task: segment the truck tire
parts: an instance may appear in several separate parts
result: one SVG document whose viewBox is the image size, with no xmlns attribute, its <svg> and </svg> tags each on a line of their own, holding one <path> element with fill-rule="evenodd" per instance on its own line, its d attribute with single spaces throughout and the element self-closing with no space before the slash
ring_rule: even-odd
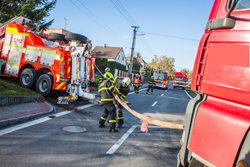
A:
<svg viewBox="0 0 250 167">
<path fill-rule="evenodd" d="M 26 88 L 30 88 L 34 87 L 37 80 L 37 74 L 35 70 L 31 68 L 27 68 L 23 70 L 20 75 L 20 79 L 19 81 L 21 86 Z"/>
<path fill-rule="evenodd" d="M 67 33 L 65 37 L 66 40 L 76 40 L 80 41 L 84 43 L 87 43 L 87 39 L 88 40 L 86 36 L 80 34 L 72 33 Z"/>
<path fill-rule="evenodd" d="M 40 94 L 44 96 L 48 96 L 52 89 L 53 81 L 52 75 L 48 74 L 44 74 L 40 75 L 37 81 L 36 86 L 36 91 Z"/>
<path fill-rule="evenodd" d="M 65 40 L 65 35 L 64 34 L 54 33 L 50 33 L 48 37 L 48 39 L 54 41 L 54 40 L 58 40 L 62 41 Z"/>
</svg>

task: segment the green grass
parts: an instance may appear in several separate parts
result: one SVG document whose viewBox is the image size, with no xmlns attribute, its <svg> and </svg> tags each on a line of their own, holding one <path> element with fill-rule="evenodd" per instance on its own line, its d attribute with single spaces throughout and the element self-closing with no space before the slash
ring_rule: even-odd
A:
<svg viewBox="0 0 250 167">
<path fill-rule="evenodd" d="M 36 95 L 36 93 L 28 89 L 23 88 L 18 85 L 14 84 L 4 81 L 0 80 L 0 96 L 32 96 Z"/>
<path fill-rule="evenodd" d="M 187 87 L 186 90 L 190 96 L 194 98 L 196 95 L 197 94 L 193 91 L 192 91 L 190 87 Z"/>
</svg>

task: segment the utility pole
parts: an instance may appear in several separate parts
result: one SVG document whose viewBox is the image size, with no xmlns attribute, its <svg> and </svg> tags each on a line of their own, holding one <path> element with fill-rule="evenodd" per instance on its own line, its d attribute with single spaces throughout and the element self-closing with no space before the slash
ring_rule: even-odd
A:
<svg viewBox="0 0 250 167">
<path fill-rule="evenodd" d="M 135 46 L 136 36 L 137 31 L 139 27 L 137 26 L 131 26 L 133 29 L 133 38 L 131 52 L 130 63 L 129 70 L 129 74 L 132 78 L 133 61 L 134 53 Z"/>
<path fill-rule="evenodd" d="M 64 28 L 66 31 L 67 25 L 67 18 L 64 17 L 65 26 Z"/>
</svg>

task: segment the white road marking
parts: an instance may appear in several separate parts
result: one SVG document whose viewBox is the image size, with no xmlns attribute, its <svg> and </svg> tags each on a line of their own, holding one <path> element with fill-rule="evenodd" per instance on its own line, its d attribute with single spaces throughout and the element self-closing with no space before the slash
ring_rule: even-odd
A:
<svg viewBox="0 0 250 167">
<path fill-rule="evenodd" d="M 88 105 L 85 105 L 81 106 L 75 108 L 78 110 L 82 110 L 93 106 L 97 104 L 86 104 Z"/>
<path fill-rule="evenodd" d="M 0 131 L 0 136 L 16 131 L 22 129 L 35 125 L 41 123 L 45 122 L 51 119 L 54 119 L 49 117 L 49 116 L 42 118 L 29 122 L 25 123 L 15 126 L 1 130 Z M 69 114 L 70 113 L 72 112 L 70 111 L 65 111 L 55 114 L 53 114 L 53 116 L 58 117 Z"/>
<path fill-rule="evenodd" d="M 185 91 L 185 92 L 188 96 L 191 100 L 193 98 L 188 94 L 186 90 Z"/>
<path fill-rule="evenodd" d="M 147 89 L 148 88 L 142 88 L 144 89 L 140 89 L 139 92 Z M 130 93 L 127 94 L 129 95 L 134 94 L 134 92 L 130 92 Z"/>
<path fill-rule="evenodd" d="M 159 101 L 155 101 L 152 105 L 153 108 L 158 102 Z"/>
<path fill-rule="evenodd" d="M 164 98 L 174 99 L 179 100 L 185 100 L 189 101 L 191 99 L 186 98 L 188 99 L 182 98 L 180 98 L 168 96 L 164 96 Z"/>
<path fill-rule="evenodd" d="M 119 140 L 105 153 L 108 154 L 114 154 L 124 142 L 135 129 L 137 126 L 136 125 L 132 126 Z"/>
<path fill-rule="evenodd" d="M 161 96 L 164 96 L 164 94 L 161 94 Z"/>
<path fill-rule="evenodd" d="M 164 92 L 169 92 L 167 90 Z"/>
</svg>

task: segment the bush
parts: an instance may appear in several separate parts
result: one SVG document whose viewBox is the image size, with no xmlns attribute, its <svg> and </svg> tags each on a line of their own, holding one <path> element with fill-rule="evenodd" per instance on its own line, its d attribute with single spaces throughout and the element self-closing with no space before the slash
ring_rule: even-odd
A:
<svg viewBox="0 0 250 167">
<path fill-rule="evenodd" d="M 114 74 L 115 69 L 122 70 L 122 71 L 126 71 L 126 66 L 123 65 L 114 61 L 107 61 L 107 59 L 96 59 L 96 65 L 100 70 L 103 74 L 105 72 L 105 68 L 108 67 L 110 68 L 112 74 Z"/>
</svg>

